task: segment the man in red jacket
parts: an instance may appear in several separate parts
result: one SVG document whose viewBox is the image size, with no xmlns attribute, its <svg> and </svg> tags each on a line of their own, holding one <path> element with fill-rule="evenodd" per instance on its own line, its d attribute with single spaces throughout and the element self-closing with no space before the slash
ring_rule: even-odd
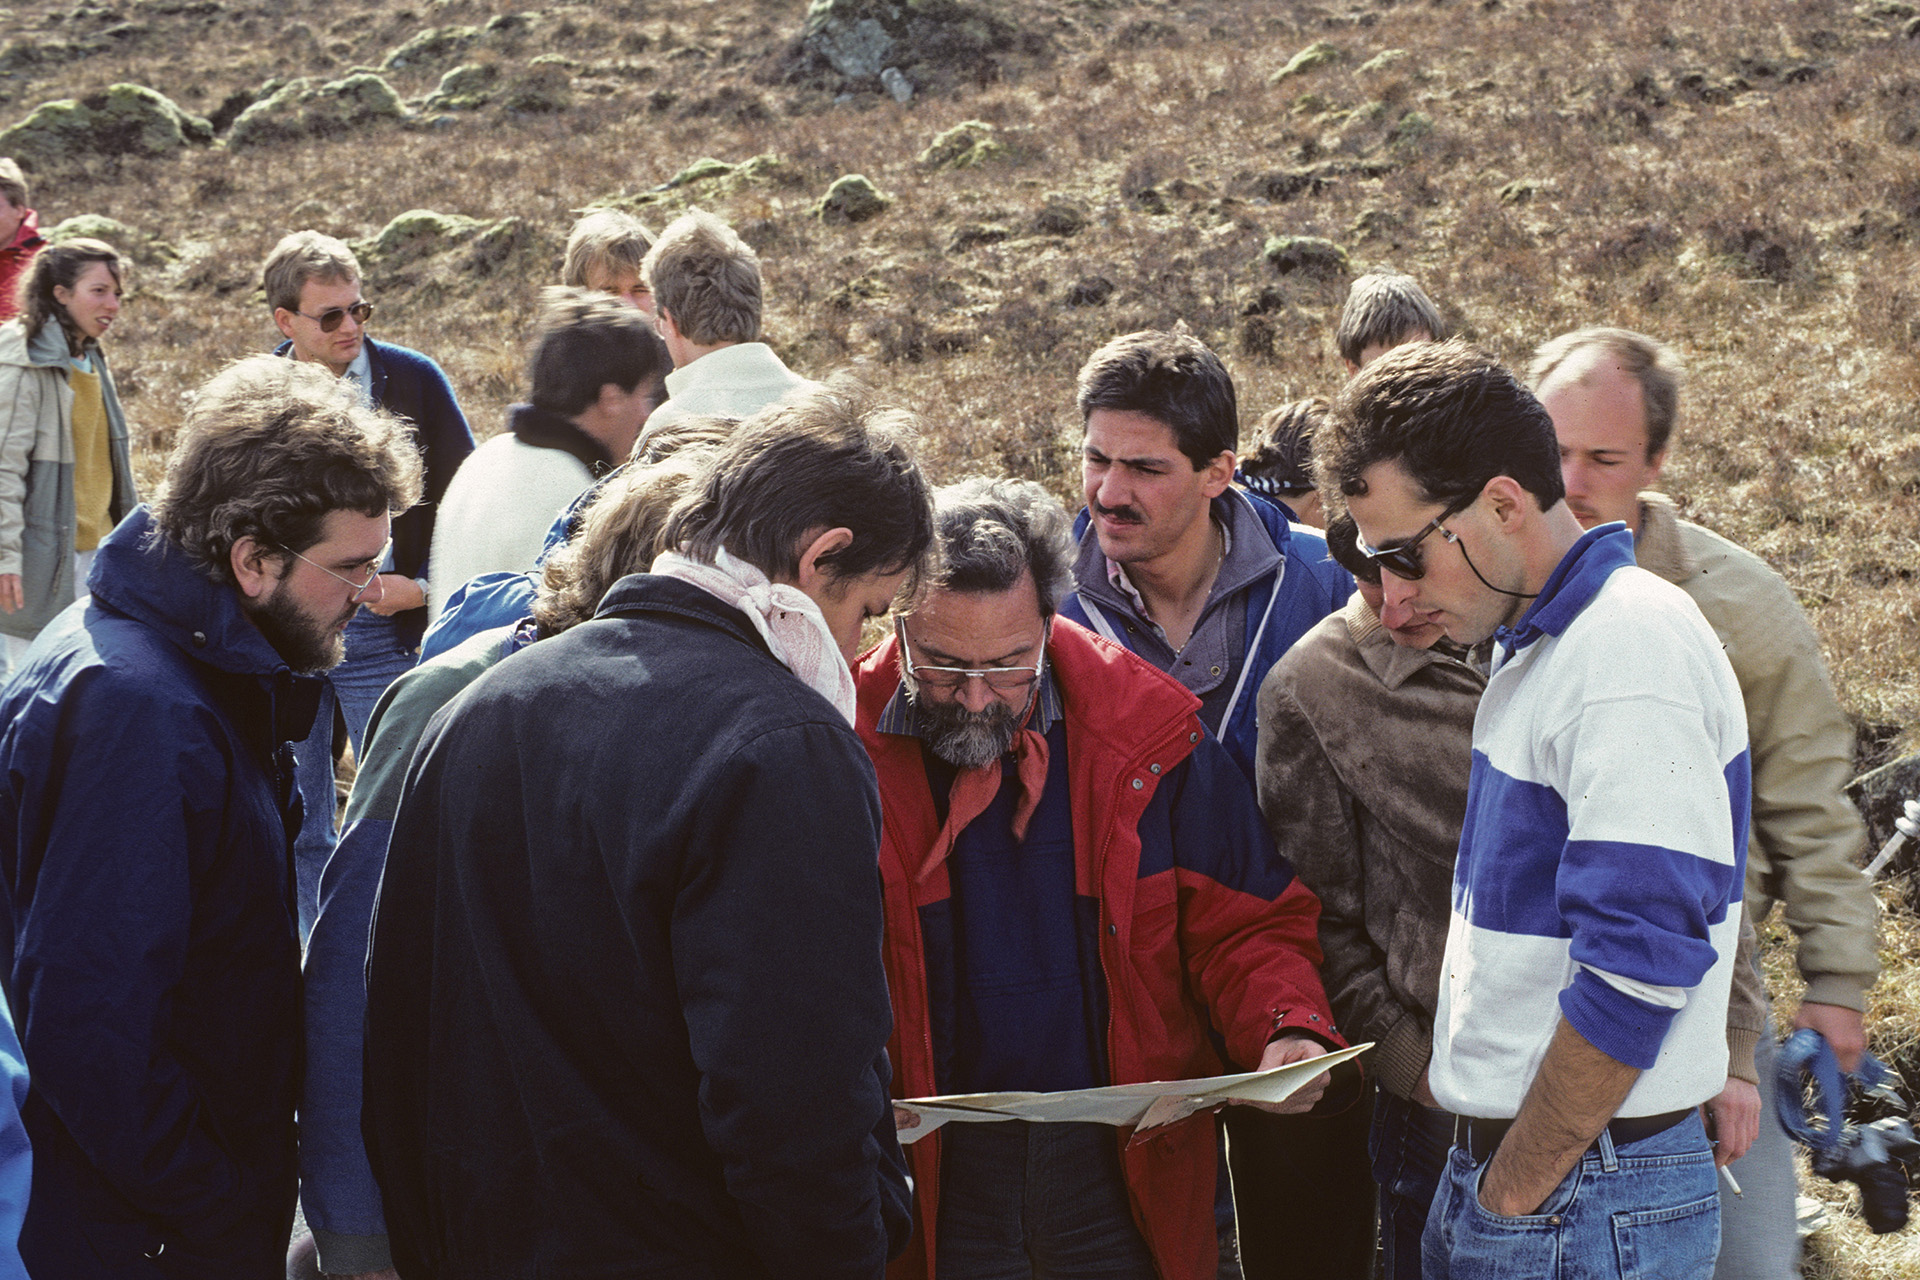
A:
<svg viewBox="0 0 1920 1280">
<path fill-rule="evenodd" d="M 1271 845 L 1246 778 L 1200 723 L 1198 698 L 1141 659 L 1054 615 L 1070 584 L 1075 551 L 1065 510 L 1035 483 L 971 479 L 935 495 L 945 564 L 940 579 L 857 669 L 858 727 L 876 766 L 882 798 L 887 970 L 896 1019 L 891 1049 L 896 1099 L 957 1092 L 1064 1090 L 1276 1067 L 1340 1045 L 1317 971 L 1317 902 Z M 1099 1125 L 1004 1123 L 952 1126 L 913 1145 L 918 1240 L 892 1268 L 895 1277 L 1025 1274 L 1209 1280 L 1217 1273 L 1215 1121 L 1207 1114 L 1138 1136 Z M 1322 1096 L 1319 1082 L 1275 1109 L 1304 1112 Z"/>
<path fill-rule="evenodd" d="M 29 194 L 26 179 L 18 163 L 10 157 L 0 157 L 0 322 L 12 318 L 19 312 L 17 293 L 19 283 L 33 257 L 46 242 L 39 232 L 37 213 L 28 206 Z"/>
</svg>

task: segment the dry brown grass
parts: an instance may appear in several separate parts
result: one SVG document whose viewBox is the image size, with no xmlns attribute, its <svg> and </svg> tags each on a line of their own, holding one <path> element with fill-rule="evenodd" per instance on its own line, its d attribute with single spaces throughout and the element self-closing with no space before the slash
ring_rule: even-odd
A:
<svg viewBox="0 0 1920 1280">
<path fill-rule="evenodd" d="M 1321 234 L 1345 246 L 1356 268 L 1388 263 L 1416 274 L 1466 333 L 1515 363 L 1552 334 L 1592 321 L 1628 325 L 1672 340 L 1694 370 L 1668 484 L 1688 513 L 1762 553 L 1794 584 L 1821 634 L 1844 702 L 1878 744 L 1920 722 L 1916 519 L 1920 513 L 1920 54 L 1898 0 L 1457 1 L 1028 0 L 1009 11 L 1030 38 L 989 67 L 940 76 L 909 105 L 786 74 L 800 0 L 549 5 L 532 31 L 483 54 L 508 70 L 546 52 L 574 60 L 576 106 L 553 115 L 467 114 L 433 131 L 383 125 L 346 138 L 151 160 L 61 165 L 37 177 L 44 212 L 104 212 L 179 247 L 180 262 L 143 270 L 112 349 L 151 483 L 191 388 L 217 365 L 274 339 L 257 290 L 257 264 L 279 234 L 302 225 L 360 238 L 411 207 L 530 222 L 531 242 L 487 276 L 463 270 L 457 252 L 369 274 L 381 333 L 440 359 L 480 432 L 492 432 L 517 389 L 522 337 L 574 209 L 618 197 L 658 224 L 695 199 L 738 224 L 766 258 L 770 340 L 808 373 L 851 364 L 927 417 L 937 471 L 1016 470 L 1072 492 L 1072 374 L 1113 333 L 1182 319 L 1231 358 L 1249 424 L 1272 404 L 1336 385 L 1331 331 L 1346 281 L 1276 276 L 1260 255 L 1269 234 Z M 270 76 L 334 76 L 382 57 L 425 25 L 478 24 L 499 10 L 475 0 L 288 11 L 257 0 L 225 0 L 198 14 L 175 0 L 28 0 L 0 13 L 0 42 L 91 39 L 122 21 L 142 27 L 87 58 L 0 77 L 11 110 L 133 79 L 204 113 Z M 1889 974 L 1876 1004 L 1875 1043 L 1891 1059 L 1916 1059 L 1916 923 L 1900 915 L 1888 935 Z M 1820 1246 L 1819 1276 L 1920 1276 L 1912 1248 L 1838 1225 Z M 914 159 L 936 133 L 969 118 L 996 125 L 1005 157 L 960 172 L 923 170 Z M 823 227 L 809 208 L 837 175 L 863 172 L 895 200 L 887 214 L 857 226 Z M 766 152 L 782 158 L 772 178 L 652 191 L 702 155 L 736 162 Z M 1295 51 L 1323 38 L 1345 59 L 1275 86 L 1266 77 Z M 1071 237 L 1036 233 L 1033 216 L 1055 196 L 1078 203 L 1088 224 Z M 1103 305 L 1068 306 L 1075 284 L 1098 276 L 1114 285 Z M 446 63 L 393 76 L 403 96 L 426 94 Z M 955 248 L 955 232 L 982 224 L 994 233 Z"/>
</svg>

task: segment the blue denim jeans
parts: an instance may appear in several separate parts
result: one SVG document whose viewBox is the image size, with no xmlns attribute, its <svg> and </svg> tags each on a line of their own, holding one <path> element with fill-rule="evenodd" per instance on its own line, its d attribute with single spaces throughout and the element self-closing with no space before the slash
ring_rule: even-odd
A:
<svg viewBox="0 0 1920 1280">
<path fill-rule="evenodd" d="M 943 1132 L 939 1217 L 935 1238 L 937 1275 L 981 1280 L 1155 1280 L 1157 1271 L 1132 1215 L 1113 1128 L 1095 1124 L 1042 1124 L 1013 1121 L 949 1125 Z"/>
<path fill-rule="evenodd" d="M 336 698 L 356 754 L 362 749 L 366 727 L 379 697 L 395 679 L 416 664 L 417 652 L 402 645 L 392 621 L 362 609 L 346 627 L 346 659 L 330 673 L 311 735 L 295 747 L 298 781 L 304 805 L 304 822 L 295 843 L 298 914 L 302 939 L 306 938 L 317 912 L 320 877 L 335 844 L 335 786 L 331 749 Z"/>
<path fill-rule="evenodd" d="M 1720 1240 L 1718 1183 L 1710 1144 L 1697 1111 L 1663 1132 L 1617 1147 L 1605 1132 L 1533 1214 L 1508 1217 L 1482 1207 L 1478 1194 L 1485 1163 L 1476 1164 L 1457 1146 L 1449 1157 L 1446 1177 L 1435 1199 L 1423 1240 L 1423 1276 L 1430 1280 L 1707 1280 L 1712 1274 Z"/>
<path fill-rule="evenodd" d="M 1454 1115 L 1399 1098 L 1383 1089 L 1377 1089 L 1368 1146 L 1377 1198 L 1385 1280 L 1420 1280 L 1422 1268 L 1422 1237 L 1429 1212 L 1446 1168 L 1453 1137 Z"/>
</svg>

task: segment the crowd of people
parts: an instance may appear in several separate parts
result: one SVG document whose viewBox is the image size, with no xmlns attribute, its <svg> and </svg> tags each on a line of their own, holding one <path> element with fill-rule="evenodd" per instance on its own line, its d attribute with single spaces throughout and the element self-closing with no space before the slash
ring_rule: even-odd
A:
<svg viewBox="0 0 1920 1280">
<path fill-rule="evenodd" d="M 1779 576 L 1654 491 L 1679 419 L 1680 360 L 1654 337 L 1598 326 L 1543 340 L 1524 379 L 1457 337 L 1413 279 L 1387 270 L 1357 278 L 1339 321 L 1346 385 L 1264 415 L 1246 452 L 1230 373 L 1183 325 L 1113 337 L 1078 374 L 1082 510 L 1020 475 L 929 481 L 912 412 L 848 377 L 804 378 L 762 342 L 759 258 L 719 218 L 694 210 L 658 232 L 604 210 L 578 223 L 530 344 L 525 402 L 477 449 L 451 384 L 430 357 L 368 336 L 375 305 L 348 246 L 310 230 L 287 235 L 261 269 L 278 347 L 237 360 L 197 391 L 158 493 L 141 502 L 100 340 L 119 312 L 120 256 L 98 240 L 34 247 L 0 338 L 0 621 L 12 674 L 0 694 L 0 1069 L 0 1274 L 58 1277 L 1112 1277 L 1144 1280 L 1591 1275 L 1779 1280 L 1798 1274 L 1794 1169 L 1772 1098 L 1774 1040 L 1751 924 L 1782 904 L 1809 987 L 1793 1018 L 1857 1064 L 1877 962 L 1863 823 L 1845 797 L 1853 743 L 1808 622 Z M 1365 1043 L 1371 1049 L 1286 1098 L 1146 1129 L 1008 1120 L 934 1126 L 915 1100 L 958 1094 L 1051 1092 L 1270 1069 Z M 23 180 L 0 163 L 0 238 L 34 235 Z"/>
</svg>

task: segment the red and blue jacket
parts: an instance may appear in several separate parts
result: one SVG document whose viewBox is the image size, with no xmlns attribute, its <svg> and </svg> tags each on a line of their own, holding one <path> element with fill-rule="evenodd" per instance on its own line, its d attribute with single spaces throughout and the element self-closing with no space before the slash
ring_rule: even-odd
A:
<svg viewBox="0 0 1920 1280">
<path fill-rule="evenodd" d="M 1077 893 L 1097 900 L 1099 957 L 1107 995 L 1106 1057 L 1113 1084 L 1181 1079 L 1255 1067 L 1276 1034 L 1299 1031 L 1341 1045 L 1318 974 L 1317 900 L 1270 844 L 1251 787 L 1198 719 L 1199 700 L 1168 675 L 1073 623 L 1056 618 L 1047 654 L 1065 717 Z M 917 737 L 879 731 L 880 716 L 900 685 L 897 642 L 890 638 L 864 656 L 856 670 L 859 732 L 875 764 L 882 799 L 883 829 L 880 859 L 886 911 L 885 956 L 895 1024 L 890 1050 L 896 1099 L 937 1093 L 922 909 L 948 900 L 950 885 L 944 864 L 922 879 L 915 874 L 941 827 Z M 1215 1120 L 1206 1114 L 1141 1135 L 1116 1131 L 1134 1216 L 1164 1280 L 1209 1280 L 1217 1272 Z M 908 1148 L 917 1190 L 915 1241 L 888 1271 L 892 1280 L 925 1280 L 933 1275 L 940 1139 L 936 1133 Z"/>
</svg>

